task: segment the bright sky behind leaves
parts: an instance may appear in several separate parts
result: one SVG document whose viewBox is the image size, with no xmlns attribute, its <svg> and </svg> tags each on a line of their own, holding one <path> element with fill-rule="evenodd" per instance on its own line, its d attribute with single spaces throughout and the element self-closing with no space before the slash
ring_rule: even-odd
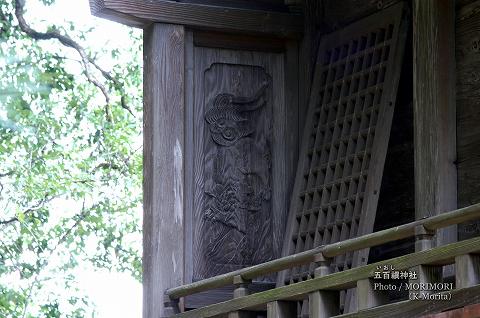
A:
<svg viewBox="0 0 480 318">
<path fill-rule="evenodd" d="M 75 28 L 82 30 L 87 30 L 93 27 L 94 31 L 90 33 L 85 41 L 80 41 L 83 46 L 92 48 L 114 46 L 129 46 L 129 36 L 126 27 L 119 24 L 91 16 L 89 9 L 88 0 L 56 0 L 54 5 L 47 7 L 35 0 L 26 0 L 26 19 L 33 28 L 44 31 L 47 25 L 65 25 L 66 21 L 75 23 Z M 96 303 L 98 315 L 94 318 L 141 318 L 142 291 L 141 284 L 125 273 L 109 273 L 105 271 L 94 270 L 91 266 L 84 264 L 79 266 L 77 277 L 81 287 L 85 290 L 87 295 Z M 111 62 L 108 58 L 99 58 L 98 63 L 107 70 L 112 67 Z M 72 49 L 70 58 L 78 59 L 77 53 Z M 72 63 L 72 68 L 78 67 L 78 63 Z M 45 41 L 42 45 L 52 45 Z M 72 71 L 80 71 L 72 69 Z"/>
</svg>

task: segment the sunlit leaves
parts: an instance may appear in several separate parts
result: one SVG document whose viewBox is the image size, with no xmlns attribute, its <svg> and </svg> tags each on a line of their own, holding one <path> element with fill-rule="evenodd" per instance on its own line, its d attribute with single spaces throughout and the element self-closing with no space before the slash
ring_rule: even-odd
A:
<svg viewBox="0 0 480 318">
<path fill-rule="evenodd" d="M 130 31 L 132 45 L 117 47 L 104 46 L 84 48 L 94 56 L 106 57 L 113 62 L 112 75 L 118 79 L 128 96 L 127 101 L 135 116 L 120 107 L 120 96 L 112 83 L 105 83 L 112 96 L 111 111 L 112 123 L 105 118 L 105 99 L 94 86 L 87 81 L 78 58 L 57 41 L 50 41 L 46 44 L 32 40 L 19 31 L 14 16 L 12 0 L 0 2 L 0 212 L 0 311 L 0 317 L 83 317 L 93 311 L 91 301 L 77 289 L 75 270 L 82 264 L 88 263 L 101 268 L 128 272 L 140 280 L 141 273 L 140 245 L 141 175 L 142 160 L 141 137 L 141 44 L 139 32 Z M 73 33 L 78 40 L 87 39 L 95 33 L 93 29 L 79 30 L 74 23 L 67 23 L 49 28 Z M 42 0 L 47 5 L 53 4 L 52 0 Z"/>
</svg>

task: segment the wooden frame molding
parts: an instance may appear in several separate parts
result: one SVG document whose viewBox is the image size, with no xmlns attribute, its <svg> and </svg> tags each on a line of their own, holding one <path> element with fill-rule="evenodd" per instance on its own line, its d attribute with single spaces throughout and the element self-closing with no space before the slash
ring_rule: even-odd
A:
<svg viewBox="0 0 480 318">
<path fill-rule="evenodd" d="M 238 8 L 230 8 L 208 5 L 161 0 L 152 1 L 140 0 L 89 0 L 92 15 L 97 16 L 135 27 L 143 28 L 154 22 L 176 24 L 190 27 L 203 29 L 274 35 L 282 37 L 299 37 L 303 32 L 303 15 L 296 13 L 257 10 Z"/>
</svg>

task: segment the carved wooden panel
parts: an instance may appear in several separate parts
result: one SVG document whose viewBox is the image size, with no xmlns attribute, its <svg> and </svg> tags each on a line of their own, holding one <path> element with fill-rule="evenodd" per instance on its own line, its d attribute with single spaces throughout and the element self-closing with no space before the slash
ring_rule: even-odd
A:
<svg viewBox="0 0 480 318">
<path fill-rule="evenodd" d="M 191 279 L 195 281 L 267 261 L 280 256 L 282 243 L 281 232 L 285 229 L 287 196 L 285 188 L 287 184 L 285 166 L 285 115 L 282 54 L 234 51 L 196 47 L 194 51 L 194 102 L 193 117 L 194 163 L 192 249 Z M 273 281 L 272 277 L 265 277 L 264 281 Z"/>
<path fill-rule="evenodd" d="M 365 234 L 372 231 L 395 101 L 406 30 L 403 18 L 403 5 L 396 5 L 322 38 L 318 55 L 296 180 L 289 212 L 289 223 L 284 248 L 285 255 L 301 252 L 323 244 L 328 244 Z M 279 277 L 279 284 L 298 282 L 312 277 L 315 264 L 311 264 L 286 271 Z M 368 250 L 356 254 L 336 257 L 333 265 L 336 271 L 367 263 Z"/>
<path fill-rule="evenodd" d="M 203 239 L 199 243 L 199 253 L 204 257 L 194 273 L 195 278 L 203 278 L 272 259 L 271 186 L 271 158 L 272 124 L 270 120 L 272 113 L 272 103 L 267 103 L 267 99 L 271 100 L 270 79 L 263 69 L 258 67 L 221 64 L 214 64 L 205 73 L 205 102 L 207 106 L 205 117 L 206 124 L 204 139 L 204 194 L 202 224 Z"/>
</svg>

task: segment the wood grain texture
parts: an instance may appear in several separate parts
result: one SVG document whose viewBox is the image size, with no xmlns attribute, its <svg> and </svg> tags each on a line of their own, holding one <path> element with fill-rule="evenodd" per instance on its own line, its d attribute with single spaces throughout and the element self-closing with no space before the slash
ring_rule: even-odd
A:
<svg viewBox="0 0 480 318">
<path fill-rule="evenodd" d="M 213 30 L 271 34 L 284 37 L 299 37 L 303 31 L 303 19 L 301 15 L 286 12 L 255 10 L 238 8 L 233 8 L 163 0 L 150 1 L 144 0 L 90 0 L 90 7 L 93 15 L 105 18 L 135 27 L 144 27 L 153 22 L 178 24 L 194 28 L 208 29 Z"/>
<path fill-rule="evenodd" d="M 457 94 L 457 139 L 458 173 L 458 205 L 462 207 L 480 201 L 480 128 L 479 124 L 480 118 L 480 78 L 480 11 L 476 10 L 464 18 L 458 17 L 456 24 L 456 46 L 457 80 L 456 84 Z M 475 221 L 459 225 L 459 240 L 480 235 L 480 222 Z M 480 1 L 475 1 L 472 6 L 480 7 Z"/>
<path fill-rule="evenodd" d="M 363 266 L 321 277 L 312 279 L 247 296 L 175 315 L 174 317 L 193 317 L 197 318 L 206 317 L 212 317 L 233 311 L 247 309 L 259 309 L 264 308 L 268 302 L 280 300 L 300 300 L 305 299 L 306 294 L 319 290 L 338 290 L 355 287 L 356 281 L 373 277 L 378 266 L 392 266 L 397 270 L 407 270 L 413 267 L 424 264 L 431 265 L 439 265 L 452 264 L 455 260 L 456 256 L 472 253 L 477 253 L 480 249 L 480 238 L 474 238 L 468 240 L 462 241 L 439 247 L 426 251 L 419 252 L 376 263 Z M 455 292 L 461 293 L 467 290 L 474 290 L 474 292 L 467 292 L 467 295 L 463 295 L 462 301 L 466 302 L 478 300 L 479 294 L 475 286 L 473 289 L 462 289 Z M 405 311 L 410 313 L 408 317 L 412 316 L 416 311 L 408 311 L 412 308 L 405 305 Z M 452 302 L 440 301 L 434 303 L 450 304 Z M 392 314 L 399 313 L 398 306 L 396 311 L 392 310 Z M 372 315 L 369 317 L 383 317 L 383 315 Z M 415 304 L 420 304 L 425 302 L 420 301 L 416 301 Z M 385 306 L 379 307 L 385 311 Z M 419 312 L 417 305 L 413 305 Z M 397 317 L 405 317 L 397 314 Z M 420 307 L 426 309 L 428 307 Z"/>
<path fill-rule="evenodd" d="M 196 47 L 194 51 L 195 61 L 195 99 L 193 107 L 194 137 L 194 178 L 195 185 L 193 219 L 193 241 L 186 244 L 193 244 L 193 280 L 209 277 L 267 261 L 280 255 L 283 231 L 285 227 L 287 194 L 286 189 L 288 182 L 286 161 L 286 111 L 284 85 L 283 54 L 226 50 Z M 238 114 L 232 110 L 212 113 L 214 108 L 212 103 L 221 94 L 232 94 L 233 102 L 239 110 Z M 222 145 L 224 141 L 215 128 L 223 116 L 224 125 L 232 125 L 228 130 L 239 132 L 239 138 L 234 138 L 234 142 Z M 222 214 L 237 218 L 236 222 L 221 222 L 222 213 L 212 213 L 216 205 L 218 210 L 231 209 Z M 241 105 L 234 100 L 255 96 L 250 106 Z M 231 183 L 233 191 L 219 191 Z M 229 193 L 229 198 L 222 196 L 222 192 Z M 246 111 L 253 106 L 256 110 Z M 229 120 L 237 118 L 242 121 Z M 254 104 L 263 101 L 261 105 Z M 221 131 L 226 132 L 225 127 Z"/>
<path fill-rule="evenodd" d="M 166 289 L 183 284 L 184 273 L 184 210 L 183 193 L 184 163 L 183 159 L 184 149 L 184 28 L 180 26 L 156 24 L 146 30 L 144 39 L 144 195 L 143 252 L 143 287 L 144 295 L 143 318 L 159 317 L 164 314 L 163 298 Z"/>
<path fill-rule="evenodd" d="M 413 36 L 414 64 L 414 127 L 415 149 L 415 206 L 417 219 L 455 209 L 457 205 L 456 154 L 455 57 L 454 46 L 454 2 L 449 0 L 415 0 L 413 4 L 414 27 Z M 438 245 L 457 240 L 456 226 L 444 230 L 438 234 Z"/>
<path fill-rule="evenodd" d="M 273 258 L 272 200 L 272 176 L 271 172 L 272 156 L 273 129 L 270 119 L 273 115 L 272 95 L 270 79 L 262 67 L 225 64 L 215 63 L 203 72 L 204 92 L 197 95 L 204 98 L 205 114 L 199 113 L 197 126 L 204 126 L 203 147 L 204 162 L 203 167 L 204 187 L 204 204 L 202 208 L 202 217 L 196 219 L 202 229 L 197 232 L 200 242 L 193 242 L 201 248 L 197 251 L 203 258 L 195 258 L 194 279 L 202 279 L 244 267 L 264 262 Z"/>
</svg>

